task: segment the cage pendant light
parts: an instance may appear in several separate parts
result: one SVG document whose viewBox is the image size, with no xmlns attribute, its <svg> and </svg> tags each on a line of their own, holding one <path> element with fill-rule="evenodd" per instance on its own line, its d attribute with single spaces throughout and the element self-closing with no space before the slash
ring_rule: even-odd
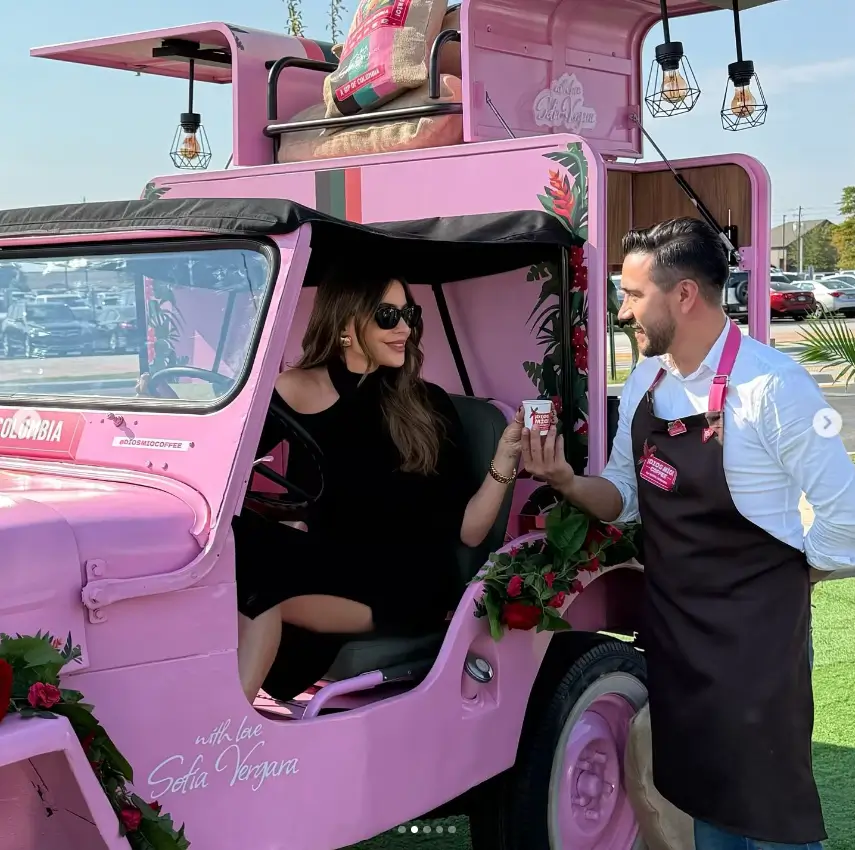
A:
<svg viewBox="0 0 855 850">
<path fill-rule="evenodd" d="M 203 170 L 207 168 L 212 158 L 212 154 L 205 130 L 201 122 L 201 117 L 199 113 L 194 112 L 194 103 L 195 61 L 191 58 L 189 62 L 189 100 L 188 111 L 180 115 L 179 124 L 176 130 L 170 150 L 170 156 L 176 168 L 186 170 Z"/>
<path fill-rule="evenodd" d="M 690 112 L 698 101 L 701 92 L 690 64 L 684 54 L 682 42 L 671 42 L 667 5 L 667 0 L 660 0 L 663 29 L 665 41 L 655 48 L 655 57 L 652 63 L 645 98 L 648 109 L 653 117 L 666 117 Z"/>
<path fill-rule="evenodd" d="M 759 79 L 756 74 L 753 61 L 743 59 L 739 5 L 739 0 L 732 0 L 737 60 L 728 66 L 728 80 L 725 90 L 721 113 L 723 129 L 737 131 L 759 126 L 765 123 L 768 108 Z M 752 88 L 752 82 L 756 88 L 756 95 Z"/>
</svg>

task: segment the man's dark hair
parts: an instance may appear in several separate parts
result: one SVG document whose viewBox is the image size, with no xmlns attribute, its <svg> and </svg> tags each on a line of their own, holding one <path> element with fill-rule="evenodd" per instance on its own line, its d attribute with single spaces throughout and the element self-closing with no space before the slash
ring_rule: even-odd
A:
<svg viewBox="0 0 855 850">
<path fill-rule="evenodd" d="M 691 279 L 698 283 L 703 297 L 712 304 L 720 304 L 722 292 L 729 275 L 729 259 L 727 251 L 718 233 L 703 220 L 689 217 L 666 220 L 651 227 L 631 230 L 623 237 L 622 244 L 624 255 L 635 254 L 652 254 L 651 276 L 658 287 L 667 292 L 674 288 L 680 280 Z"/>
</svg>

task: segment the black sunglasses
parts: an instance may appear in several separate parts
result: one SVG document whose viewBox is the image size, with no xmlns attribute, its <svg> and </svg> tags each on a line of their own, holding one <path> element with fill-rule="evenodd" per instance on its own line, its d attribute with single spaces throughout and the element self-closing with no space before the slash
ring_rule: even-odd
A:
<svg viewBox="0 0 855 850">
<path fill-rule="evenodd" d="M 422 309 L 419 305 L 409 304 L 403 308 L 398 308 L 392 305 L 386 304 L 381 304 L 376 310 L 374 314 L 374 320 L 378 327 L 383 330 L 392 330 L 397 326 L 402 318 L 408 327 L 413 328 L 421 321 Z"/>
</svg>

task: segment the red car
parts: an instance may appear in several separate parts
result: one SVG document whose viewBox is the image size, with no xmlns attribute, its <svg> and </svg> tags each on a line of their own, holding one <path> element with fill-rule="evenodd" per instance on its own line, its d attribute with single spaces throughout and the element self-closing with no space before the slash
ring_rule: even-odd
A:
<svg viewBox="0 0 855 850">
<path fill-rule="evenodd" d="M 773 279 L 770 284 L 771 312 L 771 318 L 791 318 L 797 321 L 802 321 L 808 315 L 816 311 L 816 301 L 812 292 L 798 288 L 797 285 L 789 282 L 777 281 Z"/>
</svg>

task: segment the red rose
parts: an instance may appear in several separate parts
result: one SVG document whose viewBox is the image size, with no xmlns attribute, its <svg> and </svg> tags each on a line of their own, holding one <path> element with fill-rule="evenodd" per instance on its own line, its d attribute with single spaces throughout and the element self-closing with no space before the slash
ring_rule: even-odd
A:
<svg viewBox="0 0 855 850">
<path fill-rule="evenodd" d="M 564 591 L 559 591 L 548 603 L 549 607 L 555 608 L 559 608 L 563 606 L 566 597 Z"/>
<path fill-rule="evenodd" d="M 517 597 L 521 594 L 523 586 L 523 580 L 521 576 L 515 575 L 510 579 L 507 588 L 508 597 Z"/>
<path fill-rule="evenodd" d="M 13 670 L 10 664 L 4 659 L 0 659 L 0 720 L 1 722 L 10 709 L 13 681 Z"/>
<path fill-rule="evenodd" d="M 133 832 L 139 828 L 142 819 L 142 815 L 138 808 L 127 806 L 120 811 L 119 817 L 126 831 Z"/>
<path fill-rule="evenodd" d="M 552 588 L 556 575 L 554 572 L 550 572 L 544 575 L 544 580 L 548 587 Z"/>
<path fill-rule="evenodd" d="M 161 813 L 160 812 L 162 808 L 161 804 L 157 801 L 152 801 L 154 802 L 149 803 L 150 807 L 157 813 Z"/>
<path fill-rule="evenodd" d="M 588 563 L 584 565 L 580 565 L 579 569 L 584 571 L 593 573 L 598 571 L 600 568 L 600 564 L 599 559 L 595 557 L 591 559 Z"/>
<path fill-rule="evenodd" d="M 521 547 L 519 546 L 515 546 L 510 549 L 508 553 L 511 557 L 515 557 L 521 551 Z"/>
<path fill-rule="evenodd" d="M 622 538 L 623 534 L 617 527 L 610 525 L 607 528 L 607 534 L 609 538 L 613 541 L 617 541 Z"/>
<path fill-rule="evenodd" d="M 588 548 L 593 543 L 597 543 L 602 542 L 605 538 L 605 534 L 598 528 L 594 526 L 590 527 L 585 540 L 585 547 Z"/>
<path fill-rule="evenodd" d="M 540 609 L 535 606 L 526 603 L 516 602 L 503 605 L 501 621 L 511 630 L 529 630 L 537 626 L 540 620 L 541 614 Z"/>
<path fill-rule="evenodd" d="M 572 592 L 576 594 L 580 594 L 584 590 L 584 586 L 581 581 L 577 579 L 572 582 L 571 588 Z"/>
<path fill-rule="evenodd" d="M 61 701 L 61 694 L 58 688 L 53 685 L 42 683 L 36 683 L 29 688 L 28 695 L 28 701 L 33 708 L 49 709 Z"/>
</svg>

